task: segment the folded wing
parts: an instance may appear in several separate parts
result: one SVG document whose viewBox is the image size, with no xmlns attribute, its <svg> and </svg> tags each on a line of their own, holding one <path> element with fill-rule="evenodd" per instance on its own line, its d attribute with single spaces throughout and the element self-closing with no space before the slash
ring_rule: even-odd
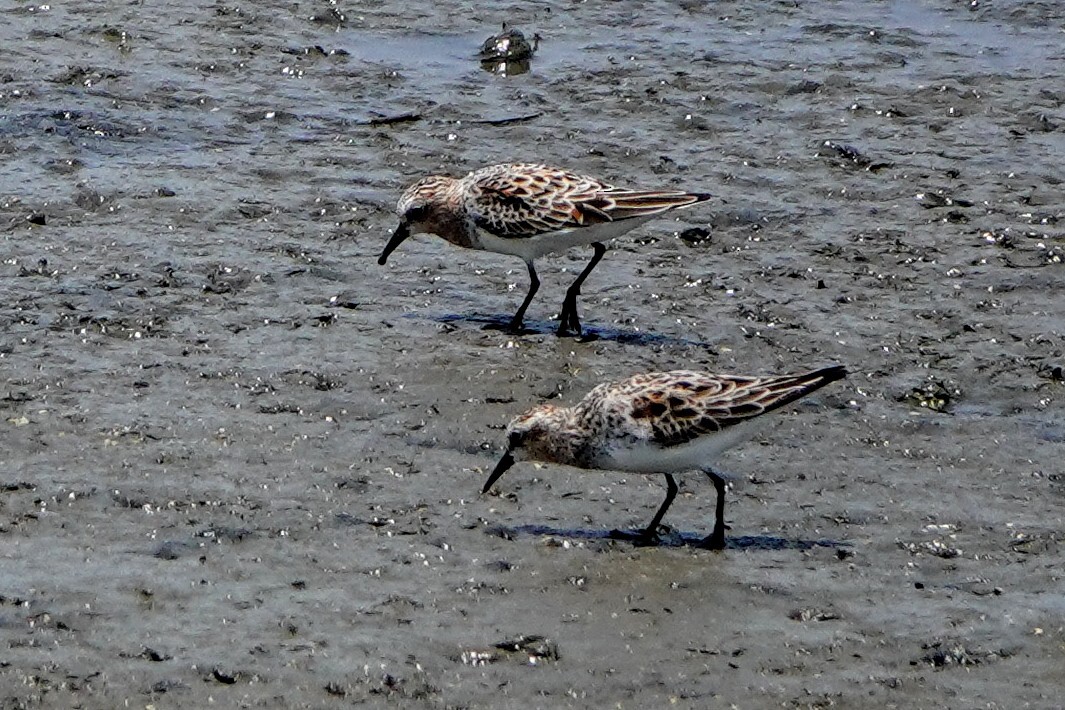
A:
<svg viewBox="0 0 1065 710">
<path fill-rule="evenodd" d="M 665 447 L 686 443 L 706 434 L 719 431 L 786 405 L 846 375 L 843 366 L 834 366 L 804 374 L 772 377 L 719 376 L 693 372 L 659 373 L 669 378 L 670 382 L 657 382 L 633 399 L 632 417 L 647 423 L 651 428 L 654 442 Z"/>
<path fill-rule="evenodd" d="M 707 200 L 709 195 L 676 191 L 637 191 L 618 188 L 593 178 L 542 165 L 512 164 L 471 174 L 466 207 L 478 227 L 501 237 L 531 237 L 548 232 L 585 227 L 614 221 L 654 215 Z"/>
</svg>

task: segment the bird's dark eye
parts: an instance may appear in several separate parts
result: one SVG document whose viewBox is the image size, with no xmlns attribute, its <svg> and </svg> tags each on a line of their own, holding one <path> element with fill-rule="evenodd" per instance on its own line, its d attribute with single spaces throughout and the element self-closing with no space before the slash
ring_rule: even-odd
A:
<svg viewBox="0 0 1065 710">
<path fill-rule="evenodd" d="M 405 217 L 408 222 L 414 222 L 423 220 L 429 215 L 429 209 L 428 205 L 423 204 L 413 206 L 406 211 Z"/>
</svg>

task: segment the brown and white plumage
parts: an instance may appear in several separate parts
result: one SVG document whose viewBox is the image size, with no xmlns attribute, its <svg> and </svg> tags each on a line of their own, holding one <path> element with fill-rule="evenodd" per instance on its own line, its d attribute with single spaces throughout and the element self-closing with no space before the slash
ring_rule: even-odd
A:
<svg viewBox="0 0 1065 710">
<path fill-rule="evenodd" d="M 516 456 L 588 469 L 602 469 L 666 475 L 668 495 L 642 536 L 651 539 L 678 490 L 672 473 L 702 469 L 713 481 L 718 494 L 714 532 L 703 543 L 716 550 L 724 546 L 724 480 L 709 467 L 718 455 L 749 436 L 749 424 L 759 416 L 786 405 L 847 375 L 844 366 L 831 366 L 803 374 L 761 377 L 718 375 L 684 370 L 636 375 L 625 380 L 596 386 L 575 407 L 538 406 L 515 418 L 508 427 L 508 449 L 486 483 L 484 493 L 516 460 Z"/>
<path fill-rule="evenodd" d="M 420 180 L 405 190 L 396 207 L 401 221 L 377 261 L 383 266 L 392 252 L 409 236 L 420 232 L 433 233 L 458 246 L 518 256 L 526 262 L 530 276 L 530 290 L 508 327 L 520 332 L 526 310 L 540 285 L 533 261 L 546 254 L 582 245 L 592 245 L 595 251 L 592 260 L 567 291 L 560 316 L 559 335 L 581 330 L 575 302 L 581 285 L 605 252 L 604 242 L 630 230 L 657 215 L 710 199 L 710 195 L 667 190 L 648 191 L 619 188 L 589 176 L 539 164 L 502 164 L 483 168 L 459 179 L 437 175 Z"/>
</svg>

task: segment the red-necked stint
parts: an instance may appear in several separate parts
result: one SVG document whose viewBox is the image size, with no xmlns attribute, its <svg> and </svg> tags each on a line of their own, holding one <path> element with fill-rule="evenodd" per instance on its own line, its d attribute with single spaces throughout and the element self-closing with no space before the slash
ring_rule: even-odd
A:
<svg viewBox="0 0 1065 710">
<path fill-rule="evenodd" d="M 710 549 L 723 549 L 725 542 L 724 506 L 725 480 L 709 467 L 718 455 L 750 436 L 752 420 L 846 376 L 845 367 L 836 365 L 801 374 L 757 377 L 721 375 L 683 370 L 642 374 L 595 387 L 574 407 L 538 406 L 515 418 L 509 425 L 507 450 L 484 485 L 483 494 L 519 459 L 556 463 L 587 469 L 601 469 L 665 475 L 668 495 L 639 539 L 653 543 L 658 526 L 678 491 L 673 473 L 701 470 L 709 476 L 717 490 L 716 517 L 713 532 L 700 543 Z"/>
<path fill-rule="evenodd" d="M 392 252 L 410 235 L 422 232 L 435 234 L 458 246 L 518 256 L 526 262 L 530 278 L 529 292 L 507 327 L 511 332 L 522 332 L 524 315 L 540 285 L 534 266 L 535 258 L 583 244 L 593 246 L 593 258 L 568 289 L 560 313 L 559 335 L 581 334 L 576 302 L 582 284 L 606 252 L 603 242 L 627 232 L 655 216 L 710 199 L 710 195 L 672 190 L 636 190 L 616 187 L 595 178 L 544 165 L 532 164 L 502 164 L 483 168 L 461 178 L 438 176 L 426 177 L 407 188 L 398 201 L 399 224 L 377 261 L 383 266 Z"/>
</svg>

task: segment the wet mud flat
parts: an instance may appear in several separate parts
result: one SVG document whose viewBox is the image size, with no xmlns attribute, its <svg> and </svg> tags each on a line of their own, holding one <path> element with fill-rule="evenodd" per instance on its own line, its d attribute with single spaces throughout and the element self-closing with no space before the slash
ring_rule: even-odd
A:
<svg viewBox="0 0 1065 710">
<path fill-rule="evenodd" d="M 1053 707 L 1061 702 L 1063 650 L 1063 270 L 1065 111 L 1059 71 L 1062 10 L 1057 4 L 931 2 L 516 5 L 470 16 L 385 2 L 369 13 L 330 3 L 172 4 L 164 17 L 141 4 L 15 5 L 3 9 L 0 98 L 0 707 L 328 707 L 364 703 L 405 707 Z M 502 448 L 505 421 L 546 398 L 571 404 L 601 380 L 677 366 L 757 374 L 845 362 L 854 374 L 795 407 L 722 463 L 735 480 L 727 498 L 728 549 L 716 554 L 688 546 L 712 525 L 714 492 L 701 475 L 684 478 L 661 547 L 639 548 L 608 537 L 609 530 L 644 525 L 663 495 L 657 479 L 518 465 L 487 498 L 477 494 Z M 509 317 L 527 287 L 521 263 L 418 236 L 377 267 L 399 188 L 424 173 L 464 171 L 502 160 L 544 160 L 628 184 L 712 191 L 720 200 L 620 238 L 583 288 L 581 318 L 598 340 L 555 339 L 551 319 L 590 249 L 544 259 L 528 336 L 512 337 L 480 326 Z M 528 75 L 501 77 L 484 72 L 472 55 L 504 19 L 544 38 Z"/>
</svg>

